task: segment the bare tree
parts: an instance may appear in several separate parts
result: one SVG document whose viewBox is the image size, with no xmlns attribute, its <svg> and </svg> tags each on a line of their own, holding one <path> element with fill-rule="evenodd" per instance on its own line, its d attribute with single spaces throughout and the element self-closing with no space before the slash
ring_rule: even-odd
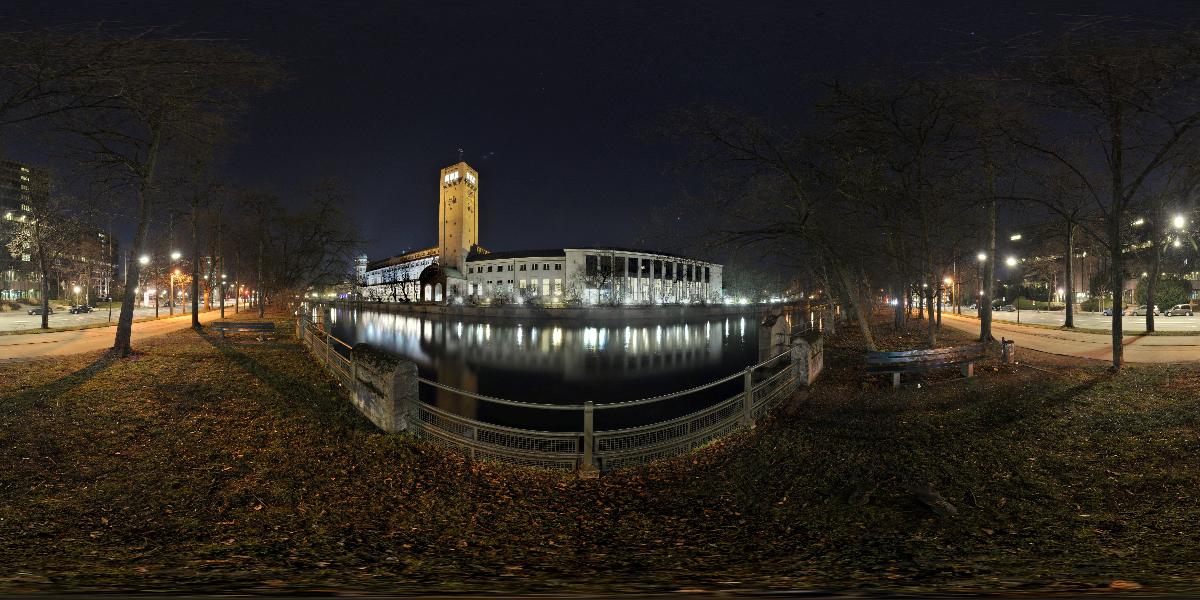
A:
<svg viewBox="0 0 1200 600">
<path fill-rule="evenodd" d="M 1033 135 L 1014 136 L 1014 140 L 1026 149 L 1061 164 L 1079 184 L 1104 219 L 1110 286 L 1118 295 L 1123 288 L 1124 254 L 1132 213 L 1145 198 L 1161 192 L 1161 175 L 1171 164 L 1195 151 L 1200 128 L 1200 32 L 1184 27 L 1139 23 L 1124 19 L 1094 19 L 1077 24 L 1061 36 L 1043 40 L 1019 55 L 1016 72 L 1027 85 L 1028 96 L 1041 118 Z M 1122 364 L 1122 311 L 1114 309 L 1112 317 L 1112 368 L 1119 369 Z M 1079 154 L 1071 153 L 1072 148 L 1087 150 Z"/>
<path fill-rule="evenodd" d="M 48 328 L 50 285 L 53 271 L 61 271 L 60 261 L 65 257 L 77 253 L 87 228 L 69 210 L 76 204 L 69 198 L 46 189 L 45 193 L 31 194 L 28 205 L 29 209 L 20 219 L 3 221 L 6 231 L 0 231 L 6 239 L 5 249 L 13 256 L 32 261 L 37 265 L 41 286 L 41 328 Z"/>
<path fill-rule="evenodd" d="M 93 38 L 103 45 L 101 83 L 89 89 L 83 103 L 99 105 L 94 110 L 61 112 L 55 126 L 70 143 L 73 156 L 91 169 L 98 184 L 107 192 L 128 191 L 137 200 L 136 230 L 130 248 L 134 256 L 140 254 L 145 244 L 154 205 L 162 196 L 158 193 L 160 168 L 221 140 L 231 117 L 241 109 L 247 96 L 263 90 L 280 79 L 274 62 L 225 41 L 170 37 L 153 30 L 130 34 L 100 31 L 92 32 Z M 131 263 L 113 349 L 122 356 L 130 353 L 134 295 L 139 265 Z"/>
</svg>

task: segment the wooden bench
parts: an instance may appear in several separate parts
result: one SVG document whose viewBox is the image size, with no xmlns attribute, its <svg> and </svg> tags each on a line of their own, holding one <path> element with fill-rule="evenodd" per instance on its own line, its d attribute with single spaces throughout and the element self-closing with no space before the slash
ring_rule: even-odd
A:
<svg viewBox="0 0 1200 600">
<path fill-rule="evenodd" d="M 220 332 L 223 338 L 227 332 L 250 332 L 273 333 L 277 330 L 273 322 L 234 322 L 222 321 L 209 324 L 210 328 Z"/>
<path fill-rule="evenodd" d="M 986 354 L 986 347 L 981 344 L 926 350 L 915 350 L 899 352 L 869 352 L 866 358 L 867 373 L 872 374 L 891 374 L 893 387 L 899 387 L 902 373 L 914 373 L 938 370 L 949 367 L 960 366 L 965 377 L 973 377 L 973 364 L 983 359 Z"/>
</svg>

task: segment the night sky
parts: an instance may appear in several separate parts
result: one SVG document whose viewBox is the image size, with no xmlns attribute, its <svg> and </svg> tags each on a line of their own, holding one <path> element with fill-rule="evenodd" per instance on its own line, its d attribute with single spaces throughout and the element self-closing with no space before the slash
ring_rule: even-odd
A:
<svg viewBox="0 0 1200 600">
<path fill-rule="evenodd" d="M 9 0 L 0 11 L 6 27 L 104 21 L 121 24 L 169 26 L 179 31 L 242 40 L 250 47 L 283 58 L 296 81 L 264 98 L 244 119 L 244 139 L 232 155 L 227 174 L 240 184 L 265 186 L 287 195 L 323 177 L 337 177 L 354 196 L 347 210 L 360 226 L 372 259 L 436 244 L 438 169 L 457 161 L 459 147 L 481 176 L 481 244 L 493 250 L 591 245 L 637 246 L 678 251 L 645 225 L 650 215 L 678 201 L 681 183 L 663 174 L 681 152 L 652 135 L 670 110 L 702 104 L 730 105 L 783 122 L 803 125 L 827 78 L 855 79 L 904 65 L 918 65 L 964 45 L 1052 27 L 1079 14 L 1185 15 L 1196 9 L 1196 2 L 911 2 L 907 1 L 679 2 L 261 2 L 90 2 Z"/>
</svg>

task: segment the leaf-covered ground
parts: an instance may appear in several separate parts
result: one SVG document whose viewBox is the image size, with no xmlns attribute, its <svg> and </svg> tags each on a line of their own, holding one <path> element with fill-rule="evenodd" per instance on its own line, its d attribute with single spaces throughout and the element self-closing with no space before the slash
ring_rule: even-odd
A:
<svg viewBox="0 0 1200 600">
<path fill-rule="evenodd" d="M 792 589 L 976 590 L 1199 589 L 1200 373 L 1185 367 L 1132 368 L 1114 377 L 1100 367 L 1023 355 L 1038 368 L 983 365 L 969 382 L 945 373 L 894 393 L 883 378 L 864 380 L 850 327 L 828 343 L 828 371 L 812 392 L 802 393 L 773 420 L 681 460 L 591 480 L 470 461 L 399 435 L 381 435 L 349 408 L 330 379 L 308 361 L 283 322 L 281 341 L 232 344 L 184 330 L 144 342 L 136 356 L 118 361 L 90 355 L 0 367 L 0 591 L 156 590 L 609 591 Z"/>
</svg>

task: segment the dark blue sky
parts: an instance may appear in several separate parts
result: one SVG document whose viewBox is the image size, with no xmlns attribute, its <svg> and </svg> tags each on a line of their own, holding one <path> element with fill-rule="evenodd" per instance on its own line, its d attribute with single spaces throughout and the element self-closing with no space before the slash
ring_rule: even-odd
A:
<svg viewBox="0 0 1200 600">
<path fill-rule="evenodd" d="M 455 161 L 460 147 L 481 177 L 481 244 L 494 250 L 579 245 L 634 245 L 674 250 L 644 223 L 679 198 L 679 185 L 662 174 L 680 152 L 648 135 L 670 110 L 698 104 L 732 105 L 781 121 L 803 124 L 827 77 L 855 78 L 897 65 L 917 64 L 974 41 L 1039 30 L 1080 14 L 1185 15 L 1194 2 L 1017 2 L 1013 1 L 571 2 L 274 2 L 247 0 L 232 2 L 90 2 L 10 0 L 0 13 L 8 23 L 54 24 L 106 20 L 124 24 L 170 26 L 182 32 L 233 38 L 284 59 L 296 81 L 263 99 L 244 120 L 244 140 L 231 156 L 229 175 L 241 184 L 271 187 L 286 194 L 324 177 L 338 177 L 354 196 L 348 211 L 359 223 L 372 258 L 436 244 L 438 169 Z"/>
</svg>

